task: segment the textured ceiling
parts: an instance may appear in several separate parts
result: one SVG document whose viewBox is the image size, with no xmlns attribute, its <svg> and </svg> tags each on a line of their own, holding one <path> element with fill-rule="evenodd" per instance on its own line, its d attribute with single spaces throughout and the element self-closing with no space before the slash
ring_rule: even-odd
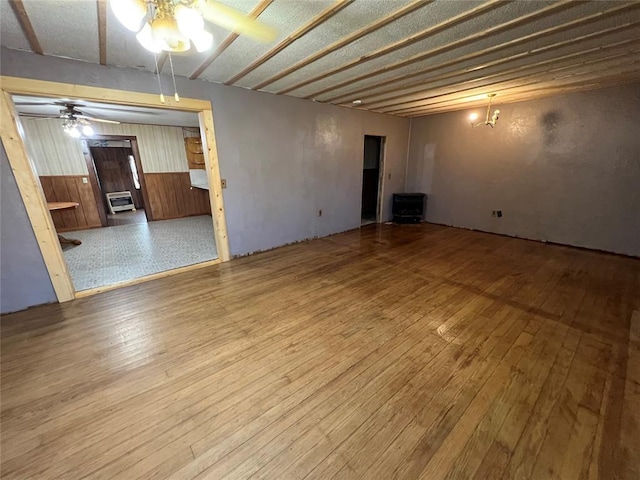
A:
<svg viewBox="0 0 640 480">
<path fill-rule="evenodd" d="M 417 116 L 484 105 L 488 93 L 497 93 L 496 104 L 619 84 L 640 81 L 640 1 L 559 1 L 375 0 L 226 0 L 222 2 L 277 28 L 279 36 L 267 45 L 210 25 L 216 43 L 210 53 L 172 57 L 176 75 L 403 116 Z M 106 0 L 0 0 L 0 39 L 3 46 L 94 62 L 156 71 L 153 55 L 145 51 L 106 8 L 106 40 L 99 42 L 99 5 Z M 160 56 L 160 66 L 166 74 L 169 62 Z"/>
</svg>

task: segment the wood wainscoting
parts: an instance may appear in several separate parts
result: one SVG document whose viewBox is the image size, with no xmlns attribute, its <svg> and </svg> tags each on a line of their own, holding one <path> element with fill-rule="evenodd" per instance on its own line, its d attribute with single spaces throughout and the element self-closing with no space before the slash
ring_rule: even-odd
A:
<svg viewBox="0 0 640 480">
<path fill-rule="evenodd" d="M 74 209 L 68 209 L 50 212 L 57 231 L 68 231 L 99 227 L 102 227 L 93 191 L 90 183 L 83 183 L 83 179 L 88 177 L 79 175 L 70 176 L 43 176 L 39 177 L 47 202 L 78 202 L 79 206 Z"/>
<path fill-rule="evenodd" d="M 148 193 L 151 212 L 153 220 L 162 220 L 189 216 L 211 214 L 209 191 L 191 187 L 190 176 L 188 172 L 172 172 L 170 173 L 144 173 Z"/>
</svg>

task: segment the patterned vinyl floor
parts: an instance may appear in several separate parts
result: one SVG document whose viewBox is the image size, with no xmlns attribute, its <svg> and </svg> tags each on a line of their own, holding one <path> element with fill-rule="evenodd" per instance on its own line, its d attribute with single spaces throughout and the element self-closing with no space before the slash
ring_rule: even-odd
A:
<svg viewBox="0 0 640 480">
<path fill-rule="evenodd" d="M 65 246 L 64 253 L 72 278 L 76 290 L 84 290 L 130 280 L 151 274 L 218 258 L 214 236 L 211 216 L 197 216 L 178 219 L 109 227 L 70 232 L 66 233 L 65 237 L 82 240 L 82 246 Z"/>
</svg>

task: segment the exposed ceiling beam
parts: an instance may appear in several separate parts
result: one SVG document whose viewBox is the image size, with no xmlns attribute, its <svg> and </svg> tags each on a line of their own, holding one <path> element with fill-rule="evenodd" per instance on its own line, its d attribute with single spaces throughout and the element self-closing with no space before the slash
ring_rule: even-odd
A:
<svg viewBox="0 0 640 480">
<path fill-rule="evenodd" d="M 189 77 L 191 79 L 196 79 L 208 68 L 210 64 L 218 58 L 239 36 L 239 34 L 234 32 L 227 36 L 222 43 L 194 70 Z M 261 0 L 247 15 L 248 18 L 254 19 L 258 18 L 264 11 L 275 0 Z"/>
<path fill-rule="evenodd" d="M 355 0 L 337 0 L 333 5 L 324 10 L 310 21 L 289 35 L 274 47 L 241 71 L 223 83 L 226 85 L 232 84 L 239 80 L 258 67 L 283 50 L 295 41 L 320 25 L 353 2 Z"/>
<path fill-rule="evenodd" d="M 598 75 L 593 75 L 589 78 L 588 74 L 555 80 L 541 84 L 537 87 L 524 90 L 519 87 L 514 87 L 507 90 L 513 93 L 496 91 L 497 95 L 493 103 L 497 108 L 502 104 L 529 98 L 533 95 L 545 93 L 551 95 L 553 91 L 563 88 L 570 87 L 588 87 L 592 85 L 601 85 L 611 81 L 620 81 L 632 78 L 637 78 L 640 74 L 640 66 L 635 66 L 636 70 L 628 72 L 616 72 L 606 76 Z M 454 110 L 458 107 L 464 109 L 486 106 L 488 101 L 486 95 L 479 93 L 475 93 L 464 97 L 441 101 L 422 106 L 394 112 L 393 115 L 412 115 L 420 112 L 431 111 L 443 111 Z"/>
<path fill-rule="evenodd" d="M 635 73 L 627 76 L 608 78 L 593 82 L 571 86 L 564 86 L 553 88 L 544 89 L 537 93 L 528 93 L 516 95 L 511 95 L 496 102 L 496 106 L 539 99 L 561 94 L 575 93 L 580 92 L 611 87 L 619 85 L 624 85 L 640 81 L 640 72 Z M 486 108 L 487 104 L 487 98 L 482 101 L 476 101 L 472 103 L 467 103 L 447 106 L 399 115 L 394 115 L 408 118 L 412 118 L 443 113 L 480 108 Z"/>
<path fill-rule="evenodd" d="M 572 54 L 571 57 L 581 57 L 573 63 L 566 63 L 567 58 L 546 60 L 532 64 L 523 65 L 513 69 L 500 71 L 487 75 L 460 81 L 453 81 L 438 85 L 438 87 L 427 87 L 434 82 L 429 82 L 423 86 L 421 90 L 396 96 L 382 101 L 363 101 L 363 105 L 370 108 L 378 109 L 391 107 L 418 100 L 427 92 L 431 95 L 435 95 L 441 91 L 449 91 L 457 85 L 466 85 L 479 82 L 485 82 L 484 85 L 491 85 L 498 82 L 486 82 L 490 80 L 511 75 L 510 80 L 541 74 L 547 74 L 551 72 L 618 59 L 626 57 L 638 56 L 640 40 L 635 40 L 635 48 L 619 49 L 609 55 L 601 56 L 602 51 L 596 50 L 596 55 L 588 55 L 583 52 L 578 55 Z M 465 72 L 469 74 L 474 72 Z"/>
<path fill-rule="evenodd" d="M 22 0 L 10 0 L 9 3 L 12 9 L 29 44 L 32 51 L 37 54 L 43 55 L 43 50 L 40 44 L 35 31 L 31 23 Z"/>
<path fill-rule="evenodd" d="M 627 71 L 635 71 L 640 69 L 640 57 L 636 54 L 633 58 L 616 58 L 594 64 L 573 66 L 568 72 L 542 73 L 534 75 L 504 80 L 485 85 L 469 87 L 456 90 L 451 90 L 437 94 L 431 94 L 423 98 L 401 104 L 375 109 L 384 113 L 393 113 L 415 109 L 422 109 L 429 105 L 438 104 L 463 97 L 467 98 L 494 92 L 501 96 L 514 89 L 517 94 L 524 87 L 560 81 L 570 78 L 590 76 L 593 80 L 614 72 L 623 74 Z"/>
<path fill-rule="evenodd" d="M 607 10 L 558 25 L 481 50 L 477 51 L 413 72 L 396 76 L 388 80 L 375 82 L 376 88 L 393 84 L 450 66 L 458 64 L 509 48 L 511 48 L 573 28 L 595 22 L 604 18 L 622 13 L 628 10 L 639 8 L 640 2 L 632 2 L 617 6 Z M 637 27 L 639 23 L 631 22 L 626 22 L 620 25 L 595 32 L 575 37 L 546 46 L 531 50 L 527 49 L 519 54 L 510 55 L 510 59 L 519 58 L 541 52 L 556 49 L 566 45 L 597 38 L 610 34 Z M 321 98 L 320 101 L 331 103 L 341 100 L 355 97 L 362 92 L 366 92 L 371 89 L 370 85 L 327 99 Z M 327 91 L 343 87 L 368 78 L 377 72 L 366 74 L 334 85 L 331 89 L 324 89 Z M 378 70 L 381 74 L 389 70 L 385 66 L 384 70 Z M 322 95 L 316 91 L 317 96 Z M 433 50 L 424 54 L 430 54 Z M 445 46 L 437 48 L 447 48 Z"/>
<path fill-rule="evenodd" d="M 99 60 L 101 65 L 107 65 L 107 48 L 106 41 L 107 33 L 106 29 L 107 15 L 107 0 L 97 0 L 97 8 L 98 28 L 99 50 Z"/>
<path fill-rule="evenodd" d="M 324 73 L 297 83 L 275 93 L 279 94 L 285 94 L 349 69 L 411 45 L 428 37 L 471 19 L 505 4 L 504 0 L 490 0 L 482 4 L 457 15 L 401 40 L 370 53 L 365 54 L 340 66 L 332 69 Z M 561 0 L 567 2 L 571 0 Z"/>
<path fill-rule="evenodd" d="M 364 96 L 360 97 L 365 105 L 375 108 L 390 104 L 396 100 L 405 98 L 410 95 L 420 93 L 436 83 L 462 76 L 479 73 L 483 70 L 509 63 L 518 60 L 511 57 L 506 57 L 474 67 L 468 67 L 432 77 L 423 79 L 396 87 L 370 93 L 368 91 Z M 583 58 L 592 54 L 601 54 L 613 50 L 625 49 L 625 52 L 636 45 L 640 44 L 640 39 L 633 39 L 595 47 L 540 61 L 520 65 L 514 68 L 499 71 L 495 74 L 477 78 L 482 79 L 489 78 L 494 75 L 500 75 L 526 71 L 532 69 L 537 69 L 543 66 L 558 64 L 577 57 Z M 446 83 L 439 83 L 438 88 L 456 83 L 457 81 L 452 80 Z M 347 106 L 351 104 L 350 102 L 340 104 Z"/>
<path fill-rule="evenodd" d="M 572 0 L 562 0 L 546 6 L 540 9 L 503 23 L 462 38 L 457 40 L 431 49 L 427 51 L 408 58 L 385 66 L 367 74 L 358 76 L 347 81 L 340 82 L 305 96 L 305 98 L 315 98 L 318 96 L 358 81 L 389 72 L 444 53 L 495 35 L 540 19 L 557 12 L 580 5 Z M 314 82 L 333 75 L 333 70 L 310 80 Z"/>
<path fill-rule="evenodd" d="M 436 0 L 416 0 L 375 22 L 367 26 L 362 28 L 322 49 L 310 56 L 252 87 L 252 89 L 257 90 L 262 88 L 275 82 L 341 48 L 401 18 L 414 11 L 427 5 Z"/>
</svg>

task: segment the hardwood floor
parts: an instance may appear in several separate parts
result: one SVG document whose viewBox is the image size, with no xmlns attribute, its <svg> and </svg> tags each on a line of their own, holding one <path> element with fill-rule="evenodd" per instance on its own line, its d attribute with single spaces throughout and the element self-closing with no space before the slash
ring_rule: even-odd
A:
<svg viewBox="0 0 640 480">
<path fill-rule="evenodd" d="M 2 478 L 339 479 L 545 479 L 600 478 L 637 479 L 640 471 L 640 260 L 431 225 L 373 227 L 274 250 L 216 266 L 64 304 L 46 306 L 2 317 Z"/>
</svg>

